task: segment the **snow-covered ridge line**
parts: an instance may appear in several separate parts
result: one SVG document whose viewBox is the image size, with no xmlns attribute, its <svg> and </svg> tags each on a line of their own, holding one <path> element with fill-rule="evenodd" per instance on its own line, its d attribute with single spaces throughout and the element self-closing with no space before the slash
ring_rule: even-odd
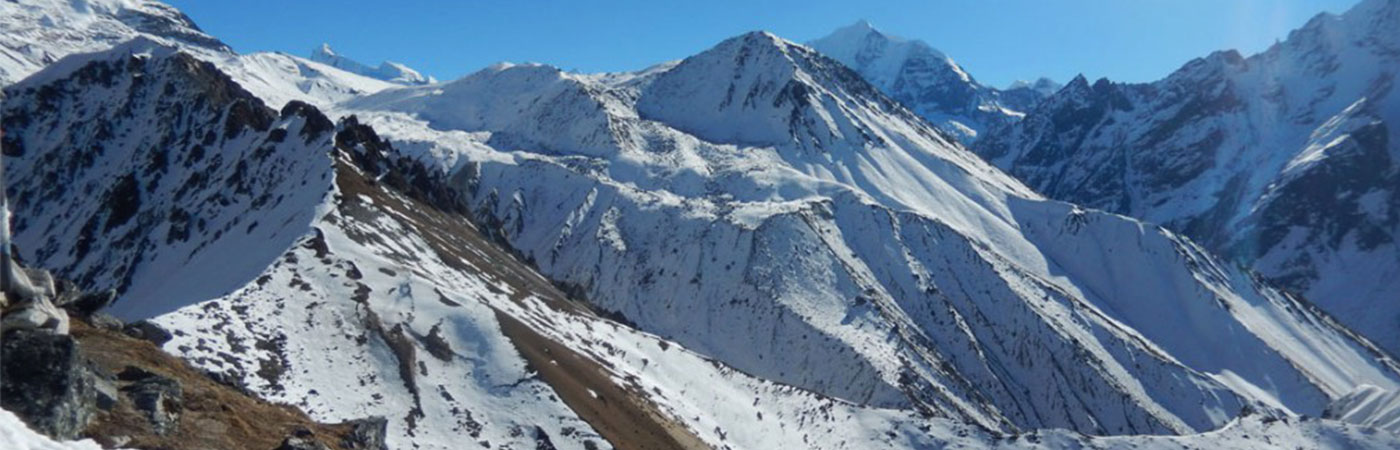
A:
<svg viewBox="0 0 1400 450">
<path fill-rule="evenodd" d="M 371 67 L 340 55 L 333 51 L 329 44 L 323 44 L 311 53 L 309 59 L 316 62 L 326 64 L 349 72 L 392 83 L 408 85 L 434 84 L 438 81 L 430 76 L 425 76 L 414 70 L 400 63 L 386 61 L 375 67 Z"/>
<path fill-rule="evenodd" d="M 953 144 L 837 62 L 768 33 L 748 33 L 676 64 L 630 77 L 583 77 L 540 66 L 499 66 L 432 89 L 396 89 L 341 105 L 382 128 L 397 144 L 448 157 L 465 187 L 478 226 L 508 243 L 547 275 L 613 316 L 756 376 L 866 405 L 925 410 L 999 429 L 1066 427 L 1094 433 L 1183 433 L 1220 427 L 1243 407 L 1313 415 L 1360 382 L 1396 383 L 1396 370 L 1369 346 L 1161 228 L 1044 200 Z M 529 105 L 552 105 L 548 114 Z"/>
<path fill-rule="evenodd" d="M 953 442 L 973 447 L 1394 446 L 1396 437 L 1330 421 L 1304 421 L 1361 384 L 1395 388 L 1395 368 L 1360 340 L 1168 231 L 1121 217 L 1046 200 L 942 136 L 840 63 L 769 34 L 750 32 L 682 62 L 631 75 L 577 75 L 542 66 L 499 66 L 441 86 L 394 88 L 361 99 L 357 90 L 337 90 L 336 115 L 355 115 L 336 124 L 309 104 L 291 103 L 279 115 L 261 104 L 282 95 L 315 96 L 302 84 L 344 71 L 284 56 L 290 70 L 249 69 L 243 57 L 202 60 L 204 52 L 118 51 L 10 91 L 19 101 L 5 106 L 6 150 L 31 161 L 18 186 L 31 201 L 27 230 L 76 228 L 65 240 L 37 231 L 20 247 L 76 273 L 103 265 L 122 268 L 89 277 L 127 292 L 120 305 L 178 306 L 154 321 L 180 333 L 165 348 L 273 400 L 298 405 L 321 421 L 375 415 L 389 417 L 391 446 L 424 448 L 507 447 L 607 448 L 641 421 L 595 421 L 597 411 L 644 400 L 654 436 L 691 436 L 713 447 L 929 447 Z M 185 289 L 152 276 L 177 265 L 191 274 L 225 276 L 214 286 Z M 608 374 L 589 381 L 545 373 L 574 354 Z M 73 196 L 43 191 L 65 184 L 103 195 Z M 227 258 L 255 245 L 262 258 Z M 1090 438 L 1078 434 L 1184 434 Z M 513 319 L 539 336 L 517 334 Z"/>
<path fill-rule="evenodd" d="M 228 46 L 201 31 L 189 18 L 175 8 L 156 1 L 142 0 L 92 0 L 76 1 L 54 0 L 15 0 L 0 3 L 0 27 L 6 31 L 0 38 L 0 86 L 14 82 L 69 54 L 102 50 L 140 35 L 152 36 L 217 53 L 231 52 Z"/>
<path fill-rule="evenodd" d="M 322 149 L 330 146 L 331 121 L 303 104 L 291 103 L 279 114 L 207 62 L 151 40 L 139 38 L 103 53 L 72 56 L 9 88 L 2 111 L 6 130 L 7 179 L 15 217 L 14 238 L 26 260 L 55 269 L 89 289 L 117 289 L 121 299 L 112 309 L 126 318 L 145 318 L 195 301 L 221 296 L 251 280 L 306 230 L 331 181 L 330 160 Z"/>
<path fill-rule="evenodd" d="M 1400 293 L 1400 259 L 1396 241 L 1400 234 L 1399 146 L 1400 96 L 1394 95 L 1394 80 L 1400 72 L 1400 41 L 1393 30 L 1400 26 L 1400 0 L 1365 0 L 1341 15 L 1322 13 L 1267 50 L 1247 57 L 1235 51 L 1221 51 L 1193 60 L 1159 82 L 1128 84 L 1077 79 L 1029 113 L 1024 121 L 995 133 L 973 147 L 977 152 L 1049 196 L 1160 223 L 1202 242 L 1206 247 L 1267 277 L 1271 282 L 1308 299 L 1393 354 L 1400 351 L 1400 311 L 1392 302 Z"/>
<path fill-rule="evenodd" d="M 0 38 L 0 87 L 16 82 L 70 55 L 102 51 L 136 39 L 152 41 L 161 46 L 174 47 L 217 65 L 227 74 L 267 103 L 276 107 L 296 99 L 323 107 L 352 97 L 378 91 L 397 84 L 352 73 L 329 65 L 279 53 L 256 53 L 240 55 L 218 40 L 205 34 L 177 9 L 153 0 L 118 1 L 114 0 L 74 1 L 47 0 L 15 0 L 0 3 L 0 26 L 5 32 Z"/>
</svg>

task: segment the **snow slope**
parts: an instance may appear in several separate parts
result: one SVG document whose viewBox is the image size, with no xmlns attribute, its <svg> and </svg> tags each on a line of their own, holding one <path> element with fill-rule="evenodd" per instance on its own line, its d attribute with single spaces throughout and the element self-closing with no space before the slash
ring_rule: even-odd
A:
<svg viewBox="0 0 1400 450">
<path fill-rule="evenodd" d="M 354 91 L 307 91 L 297 58 L 264 54 L 265 67 L 150 36 L 99 53 L 72 56 L 5 90 L 7 189 L 16 204 L 16 240 L 26 259 L 92 286 L 119 289 L 118 313 L 152 319 L 176 333 L 165 349 L 266 398 L 298 405 L 323 422 L 383 414 L 394 448 L 526 447 L 599 448 L 661 442 L 664 447 L 772 448 L 967 447 L 1394 447 L 1395 436 L 1330 421 L 1303 420 L 1364 385 L 1396 389 L 1394 362 L 1305 305 L 1219 263 L 1185 238 L 1130 219 L 1046 200 L 955 144 L 833 59 L 766 33 L 749 33 L 681 62 L 634 74 L 578 75 L 543 66 L 498 66 L 442 86 L 393 88 L 361 99 Z M 290 103 L 278 113 L 264 106 L 271 99 L 333 100 L 343 94 L 336 114 L 358 114 L 335 124 L 310 103 Z M 1189 435 L 1091 438 L 1078 433 Z"/>
<path fill-rule="evenodd" d="M 1394 362 L 1305 306 L 1217 262 L 1185 239 L 1156 227 L 1043 199 L 954 144 L 838 62 L 766 33 L 749 33 L 674 65 L 632 76 L 571 74 L 543 66 L 497 66 L 441 86 L 390 90 L 342 104 L 403 146 L 450 156 L 468 192 L 476 221 L 554 280 L 615 318 L 758 377 L 872 407 L 913 408 L 1002 430 L 1062 427 L 1095 434 L 1180 433 L 1220 427 L 1244 406 L 1313 415 L 1363 381 L 1395 385 Z"/>
<path fill-rule="evenodd" d="M 324 64 L 280 53 L 238 54 L 218 40 L 205 34 L 187 17 L 175 8 L 153 0 L 15 0 L 0 3 L 0 78 L 0 86 L 9 85 L 68 55 L 108 49 L 139 36 L 164 45 L 177 47 L 196 57 L 216 64 L 230 76 L 272 106 L 280 107 L 292 99 L 323 106 L 387 88 L 396 84 L 356 74 Z"/>
<path fill-rule="evenodd" d="M 433 77 L 425 76 L 402 64 L 388 61 L 382 63 L 377 67 L 371 67 L 337 54 L 330 48 L 329 44 L 322 44 L 322 46 L 313 51 L 310 56 L 310 60 L 332 66 L 345 71 L 388 82 L 411 85 L 432 84 L 437 82 Z"/>
<path fill-rule="evenodd" d="M 812 48 L 852 68 L 873 85 L 963 143 L 970 144 L 990 129 L 1018 121 L 1025 111 L 1059 88 L 1053 81 L 1041 79 L 1034 85 L 1015 85 L 1003 91 L 979 83 L 951 58 L 922 41 L 905 39 L 879 31 L 863 20 L 808 43 Z"/>
<path fill-rule="evenodd" d="M 101 446 L 89 439 L 69 442 L 58 442 L 31 429 L 19 418 L 7 410 L 0 409 L 0 447 L 13 450 L 100 450 Z"/>
<path fill-rule="evenodd" d="M 1388 391 L 1372 386 L 1360 386 L 1353 392 L 1339 399 L 1328 407 L 1324 415 L 1327 418 L 1379 428 L 1392 432 L 1400 431 L 1400 396 L 1394 391 Z"/>
<path fill-rule="evenodd" d="M 159 2 L 143 0 L 16 0 L 0 3 L 0 52 L 0 87 L 15 82 L 69 54 L 103 50 L 142 34 L 161 37 L 187 45 L 217 51 L 229 51 L 226 45 L 201 31 L 189 18 L 174 8 Z"/>
<path fill-rule="evenodd" d="M 258 274 L 294 240 L 305 234 L 331 179 L 329 157 L 315 148 L 329 146 L 331 123 L 310 123 L 292 106 L 279 115 L 208 63 L 140 37 L 106 52 L 72 56 L 7 89 L 3 112 L 8 193 L 14 215 L 14 239 L 26 261 L 58 270 L 87 288 L 117 290 L 122 298 L 112 310 L 123 317 L 140 318 L 167 312 L 189 302 L 224 295 Z"/>
<path fill-rule="evenodd" d="M 1246 58 L 1232 51 L 1220 52 L 1190 62 L 1160 82 L 1134 85 L 1078 79 L 1030 112 L 1025 120 L 979 141 L 975 150 L 1046 195 L 1167 225 L 1303 296 L 1393 353 L 1400 351 L 1400 311 L 1393 300 L 1400 297 L 1400 250 L 1395 241 L 1400 232 L 1400 167 L 1395 124 L 1400 122 L 1400 98 L 1394 94 L 1394 79 L 1400 71 L 1400 1 L 1367 0 L 1342 15 L 1321 14 L 1266 51 Z"/>
<path fill-rule="evenodd" d="M 1332 422 L 1297 422 L 1288 412 L 1310 413 L 1362 383 L 1394 388 L 1394 370 L 1353 339 L 1296 303 L 1219 266 L 1184 239 L 1130 220 L 1044 200 L 954 145 L 835 62 L 768 34 L 738 36 L 693 59 L 636 76 L 582 76 L 537 66 L 498 67 L 441 88 L 392 90 L 351 104 L 401 111 L 360 111 L 366 123 L 395 134 L 392 148 L 355 120 L 333 124 L 313 106 L 293 103 L 276 114 L 215 66 L 159 42 L 139 40 L 99 54 L 73 56 L 8 89 L 4 114 L 11 197 L 17 202 L 17 241 L 28 261 L 123 291 L 117 306 L 132 318 L 164 312 L 153 320 L 176 332 L 166 349 L 270 399 L 296 404 L 323 422 L 377 414 L 390 418 L 390 445 L 396 448 L 525 447 L 604 448 L 637 430 L 690 446 L 857 448 L 1078 446 L 1104 448 L 1290 444 L 1386 448 L 1395 438 Z M 678 117 L 694 104 L 717 105 L 731 86 L 744 102 L 726 105 L 781 130 L 749 130 L 763 147 L 713 142 L 679 131 L 668 120 L 723 140 L 726 116 Z M 1090 438 L 1068 431 L 1008 432 L 1048 426 L 1100 433 L 1186 433 L 1222 426 L 1224 430 L 1194 436 Z M 527 126 L 545 112 L 607 116 L 575 121 L 576 127 Z M 1154 327 L 1163 304 L 1187 305 L 1173 328 Z M 434 110 L 428 100 L 450 94 L 462 110 Z M 529 261 L 588 305 L 574 302 L 523 261 Z M 688 83 L 718 75 L 739 75 L 730 86 Z M 1245 404 L 1267 415 L 1230 420 Z M 754 110 L 777 104 L 790 108 L 784 116 Z M 502 85 L 518 89 L 515 98 L 500 97 Z M 61 195 L 58 185 L 94 194 Z M 510 243 L 520 259 L 495 246 Z"/>
<path fill-rule="evenodd" d="M 71 276 L 86 288 L 116 288 L 121 296 L 111 311 L 132 319 L 166 314 L 177 336 L 169 350 L 274 400 L 294 402 L 322 421 L 377 415 L 392 417 L 390 439 L 393 447 L 459 448 L 463 434 L 477 434 L 494 445 L 533 445 L 551 440 L 565 449 L 600 439 L 538 379 L 497 330 L 493 310 L 457 291 L 443 293 L 460 299 L 456 307 L 441 302 L 429 280 L 484 294 L 493 291 L 479 278 L 441 278 L 410 274 L 416 263 L 374 253 L 424 245 L 417 235 L 394 236 L 396 219 L 387 212 L 354 209 L 334 186 L 339 149 L 341 130 L 312 106 L 292 102 L 278 115 L 213 66 L 177 49 L 138 39 L 102 53 L 72 56 L 9 88 L 4 112 L 11 200 L 16 213 L 15 240 L 26 260 Z M 452 346 L 465 354 L 454 366 L 423 340 L 440 339 L 450 332 Z M 413 288 L 433 304 L 414 304 Z M 441 264 L 420 269 L 451 275 Z M 425 375 L 384 383 L 422 370 Z M 412 322 L 416 310 L 430 324 Z M 378 305 L 365 304 L 371 288 Z M 449 309 L 458 307 L 471 311 L 454 316 Z M 302 245 L 313 238 L 328 247 Z M 204 321 L 178 322 L 190 314 Z"/>
</svg>

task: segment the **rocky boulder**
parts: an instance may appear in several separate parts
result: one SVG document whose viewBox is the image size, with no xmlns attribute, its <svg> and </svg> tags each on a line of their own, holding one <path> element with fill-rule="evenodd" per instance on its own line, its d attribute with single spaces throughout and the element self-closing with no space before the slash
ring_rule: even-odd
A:
<svg viewBox="0 0 1400 450">
<path fill-rule="evenodd" d="M 120 389 L 132 402 L 134 407 L 146 417 L 155 433 L 159 435 L 167 435 L 175 431 L 180 426 L 180 417 L 184 407 L 184 397 L 180 383 L 170 378 L 135 367 L 129 367 L 117 376 L 119 380 L 131 383 Z"/>
<path fill-rule="evenodd" d="M 69 336 L 29 329 L 19 329 L 6 333 L 0 346 L 4 352 L 0 354 L 0 406 L 22 418 L 31 428 L 51 437 L 66 440 L 78 438 L 97 411 L 100 378 L 81 356 L 76 342 Z"/>
<path fill-rule="evenodd" d="M 351 431 L 342 441 L 341 445 L 348 450 L 387 450 L 386 439 L 387 419 L 378 416 L 350 421 Z"/>
</svg>

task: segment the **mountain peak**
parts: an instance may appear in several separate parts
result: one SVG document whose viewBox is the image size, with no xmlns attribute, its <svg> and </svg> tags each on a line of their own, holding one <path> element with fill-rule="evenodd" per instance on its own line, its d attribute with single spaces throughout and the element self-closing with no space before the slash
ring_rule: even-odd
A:
<svg viewBox="0 0 1400 450">
<path fill-rule="evenodd" d="M 664 122 L 709 141 L 746 145 L 828 149 L 849 144 L 857 146 L 871 135 L 861 132 L 865 126 L 852 116 L 855 105 L 880 103 L 885 111 L 902 110 L 848 68 L 808 47 L 796 44 L 766 32 L 750 32 L 724 41 L 710 49 L 688 58 L 656 78 L 641 94 L 636 107 L 643 117 Z"/>
<path fill-rule="evenodd" d="M 1048 77 L 1040 77 L 1034 81 L 1020 80 L 1015 81 L 1008 86 L 1004 91 L 1011 91 L 1020 89 L 1024 89 L 1036 92 L 1043 96 L 1049 96 L 1064 86 Z"/>
<path fill-rule="evenodd" d="M 310 60 L 353 73 L 368 77 L 399 84 L 416 85 L 437 83 L 433 77 L 425 76 L 403 64 L 387 61 L 376 67 L 372 67 L 349 58 L 337 54 L 328 43 L 323 43 L 309 54 Z"/>
<path fill-rule="evenodd" d="M 770 32 L 762 30 L 754 30 L 727 40 L 721 43 L 717 48 L 724 45 L 729 42 L 734 41 L 741 42 L 743 47 L 760 46 L 784 49 L 794 44 Z"/>
<path fill-rule="evenodd" d="M 1086 88 L 1089 86 L 1089 83 L 1086 76 L 1080 73 L 1073 77 L 1070 82 L 1066 84 L 1066 87 L 1073 87 L 1077 89 Z"/>
<path fill-rule="evenodd" d="M 829 39 L 852 40 L 864 39 L 868 36 L 874 35 L 887 38 L 891 38 L 880 31 L 869 21 L 865 19 L 861 19 L 852 24 L 835 30 L 822 40 Z"/>
<path fill-rule="evenodd" d="M 901 71 L 905 70 L 906 61 L 920 60 L 919 67 L 927 66 L 943 74 L 950 75 L 962 82 L 973 82 L 970 76 L 954 61 L 941 51 L 920 40 L 911 40 L 879 31 L 867 21 L 861 20 L 854 24 L 837 30 L 826 36 L 809 42 L 809 46 L 859 72 L 873 84 L 882 89 L 890 88 Z"/>
</svg>

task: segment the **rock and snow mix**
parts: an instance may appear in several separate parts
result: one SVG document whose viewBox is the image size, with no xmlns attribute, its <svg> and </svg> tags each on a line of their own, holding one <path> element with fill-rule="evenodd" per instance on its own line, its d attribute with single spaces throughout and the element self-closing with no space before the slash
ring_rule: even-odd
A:
<svg viewBox="0 0 1400 450">
<path fill-rule="evenodd" d="M 269 399 L 299 406 L 320 421 L 386 416 L 392 448 L 523 447 L 606 448 L 646 434 L 674 446 L 856 448 L 959 446 L 1008 448 L 1395 447 L 1395 435 L 1328 420 L 1303 420 L 1324 413 L 1371 426 L 1390 424 L 1381 393 L 1400 386 L 1400 370 L 1387 355 L 1307 305 L 1212 257 L 1185 237 L 1132 219 L 1051 201 L 959 146 L 836 60 L 764 32 L 741 35 L 688 59 L 632 74 L 578 75 L 539 65 L 499 65 L 442 85 L 400 87 L 283 54 L 240 55 L 150 34 L 105 52 L 68 57 L 5 91 L 7 181 L 16 201 L 16 240 L 26 260 L 120 295 L 114 310 L 131 318 L 149 318 L 174 333 L 165 349 Z M 556 364 L 577 377 L 560 384 Z"/>
<path fill-rule="evenodd" d="M 66 442 L 56 441 L 44 435 L 32 430 L 22 421 L 12 413 L 0 408 L 0 447 L 13 450 L 101 450 L 101 446 L 91 440 L 71 441 Z"/>
<path fill-rule="evenodd" d="M 751 374 L 862 404 L 928 410 L 998 429 L 1065 427 L 1092 433 L 1188 432 L 1217 428 L 1246 405 L 1313 416 L 1360 381 L 1395 386 L 1395 367 L 1370 347 L 1295 302 L 1212 260 L 1192 243 L 1155 227 L 1042 199 L 944 139 L 837 63 L 772 35 L 755 33 L 734 38 L 669 68 L 637 77 L 583 77 L 540 66 L 498 66 L 439 87 L 390 90 L 346 103 L 346 109 L 377 122 L 422 121 L 426 126 L 385 127 L 393 140 L 427 146 L 442 129 L 481 137 L 461 155 L 501 148 L 496 157 L 476 159 L 463 171 L 477 218 L 551 278 L 566 284 L 610 314 Z M 516 98 L 479 95 L 513 85 Z M 1031 356 L 1048 354 L 1071 364 L 1050 364 Z"/>
<path fill-rule="evenodd" d="M 1090 83 L 1081 77 L 1031 111 L 1024 120 L 976 143 L 974 150 L 1048 196 L 1160 223 L 1191 237 L 1215 252 L 1265 276 L 1275 285 L 1297 293 L 1394 354 L 1400 352 L 1400 245 L 1400 133 L 1400 98 L 1393 86 L 1400 67 L 1400 1 L 1366 0 L 1341 15 L 1321 14 L 1266 51 L 1246 58 L 1230 50 L 1191 61 L 1162 81 L 1144 84 Z"/>
</svg>

